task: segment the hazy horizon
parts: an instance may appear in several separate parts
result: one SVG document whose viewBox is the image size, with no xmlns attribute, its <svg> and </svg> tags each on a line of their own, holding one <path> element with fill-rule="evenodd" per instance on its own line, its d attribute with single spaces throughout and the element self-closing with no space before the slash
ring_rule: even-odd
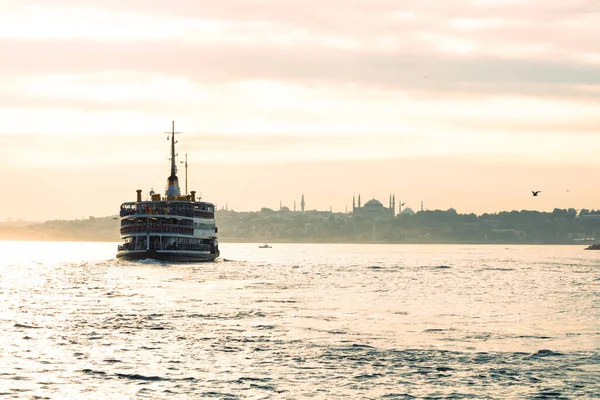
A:
<svg viewBox="0 0 600 400">
<path fill-rule="evenodd" d="M 163 191 L 169 171 L 168 145 L 163 134 L 175 119 L 180 159 L 189 154 L 189 188 L 203 194 L 205 200 L 242 212 L 298 204 L 303 193 L 308 209 L 344 211 L 351 208 L 353 195 L 380 200 L 386 207 L 390 193 L 411 208 L 449 209 L 476 214 L 524 209 L 550 211 L 555 208 L 600 209 L 600 188 L 592 183 L 600 168 L 600 43 L 589 39 L 600 34 L 600 7 L 595 1 L 576 0 L 554 5 L 538 0 L 449 0 L 440 5 L 410 0 L 302 2 L 250 1 L 158 0 L 151 3 L 139 1 L 50 0 L 43 2 L 0 0 L 0 49 L 7 57 L 0 66 L 0 172 L 8 194 L 1 202 L 0 219 L 48 220 L 114 215 L 122 202 L 135 200 L 135 189 Z M 182 191 L 185 171 L 179 163 Z M 539 197 L 531 197 L 531 190 L 542 190 Z"/>
</svg>

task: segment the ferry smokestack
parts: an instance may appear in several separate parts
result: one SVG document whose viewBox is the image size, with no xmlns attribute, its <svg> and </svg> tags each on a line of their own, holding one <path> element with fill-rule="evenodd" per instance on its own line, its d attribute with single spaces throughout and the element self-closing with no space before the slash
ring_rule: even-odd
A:
<svg viewBox="0 0 600 400">
<path fill-rule="evenodd" d="M 142 195 L 141 197 L 142 190 L 138 189 L 137 191 L 136 189 L 137 195 L 137 202 L 141 202 L 142 200 Z"/>
<path fill-rule="evenodd" d="M 191 201 L 193 202 L 195 201 L 195 197 L 196 191 L 192 191 L 190 192 L 191 196 Z"/>
</svg>

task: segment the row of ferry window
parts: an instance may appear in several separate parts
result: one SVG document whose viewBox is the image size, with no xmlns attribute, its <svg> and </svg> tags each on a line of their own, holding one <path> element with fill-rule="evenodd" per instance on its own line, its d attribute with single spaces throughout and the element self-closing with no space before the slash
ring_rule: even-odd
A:
<svg viewBox="0 0 600 400">
<path fill-rule="evenodd" d="M 205 230 L 215 230 L 215 224 L 205 223 L 194 223 L 194 229 Z"/>
<path fill-rule="evenodd" d="M 216 242 L 216 238 L 208 238 L 210 239 L 202 238 L 171 238 L 167 238 L 159 236 L 150 236 L 152 241 L 161 241 L 164 243 L 170 243 L 193 244 L 209 244 L 215 245 L 217 241 Z M 146 243 L 146 236 L 139 236 L 137 237 L 128 237 L 124 239 L 124 244 L 135 243 L 136 241 Z"/>
<path fill-rule="evenodd" d="M 145 218 L 134 218 L 132 219 L 125 219 L 121 220 L 121 226 L 134 225 L 144 225 L 148 224 L 152 225 L 179 226 L 192 226 L 193 223 L 192 220 L 171 218 L 167 219 Z"/>
<path fill-rule="evenodd" d="M 185 205 L 180 204 L 176 205 L 168 205 L 165 203 L 152 204 L 154 203 L 138 203 L 136 204 L 127 204 L 121 205 L 120 212 L 120 216 L 140 214 L 178 215 L 183 216 L 193 216 L 197 213 L 210 213 L 214 212 L 214 206 L 210 205 Z"/>
<path fill-rule="evenodd" d="M 166 220 L 172 223 L 158 223 L 156 218 L 140 218 L 138 219 L 123 219 L 121 222 L 121 233 L 130 233 L 134 231 L 141 231 L 147 229 L 151 231 L 173 231 L 173 229 L 182 228 L 192 228 L 200 230 L 217 231 L 215 223 L 210 223 L 192 222 L 191 220 L 183 219 L 172 219 Z"/>
<path fill-rule="evenodd" d="M 122 234 L 140 233 L 149 232 L 166 233 L 193 234 L 194 230 L 192 227 L 179 226 L 175 225 L 169 225 L 151 224 L 147 226 L 145 225 L 132 225 L 121 227 L 120 232 Z"/>
</svg>

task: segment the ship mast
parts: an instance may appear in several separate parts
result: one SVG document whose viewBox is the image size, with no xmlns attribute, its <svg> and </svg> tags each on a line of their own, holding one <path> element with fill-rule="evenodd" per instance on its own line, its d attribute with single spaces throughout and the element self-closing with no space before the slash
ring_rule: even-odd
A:
<svg viewBox="0 0 600 400">
<path fill-rule="evenodd" d="M 172 126 L 171 147 L 171 176 L 175 176 L 176 174 L 176 165 L 175 156 L 176 158 L 175 149 L 175 142 L 174 138 L 175 134 L 174 127 L 174 121 L 172 121 Z"/>
<path fill-rule="evenodd" d="M 183 163 L 185 167 L 185 189 L 186 197 L 188 194 L 188 176 L 187 172 L 188 170 L 187 153 L 185 155 L 185 163 L 184 161 L 180 161 L 180 163 Z"/>
<path fill-rule="evenodd" d="M 180 194 L 180 190 L 177 176 L 176 175 L 177 171 L 176 164 L 176 159 L 175 146 L 176 142 L 174 138 L 176 134 L 182 133 L 180 132 L 175 132 L 174 127 L 174 121 L 172 121 L 172 132 L 164 132 L 171 135 L 171 173 L 168 179 L 166 195 L 168 199 L 173 197 L 177 198 Z"/>
</svg>

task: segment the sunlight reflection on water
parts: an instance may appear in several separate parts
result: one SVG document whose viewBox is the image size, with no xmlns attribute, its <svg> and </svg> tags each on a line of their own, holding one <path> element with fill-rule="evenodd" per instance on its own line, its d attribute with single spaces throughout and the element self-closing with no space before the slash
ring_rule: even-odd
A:
<svg viewBox="0 0 600 400">
<path fill-rule="evenodd" d="M 534 397 L 592 397 L 600 388 L 595 378 L 600 359 L 598 352 L 598 255 L 573 246 L 454 246 L 274 244 L 272 249 L 259 249 L 256 244 L 221 244 L 223 258 L 212 264 L 167 264 L 148 261 L 136 263 L 114 260 L 116 243 L 86 243 L 0 242 L 0 323 L 3 333 L 0 350 L 4 367 L 0 372 L 0 395 L 18 398 L 35 396 L 85 398 L 175 397 L 256 398 L 368 398 L 468 396 L 495 398 Z"/>
</svg>

